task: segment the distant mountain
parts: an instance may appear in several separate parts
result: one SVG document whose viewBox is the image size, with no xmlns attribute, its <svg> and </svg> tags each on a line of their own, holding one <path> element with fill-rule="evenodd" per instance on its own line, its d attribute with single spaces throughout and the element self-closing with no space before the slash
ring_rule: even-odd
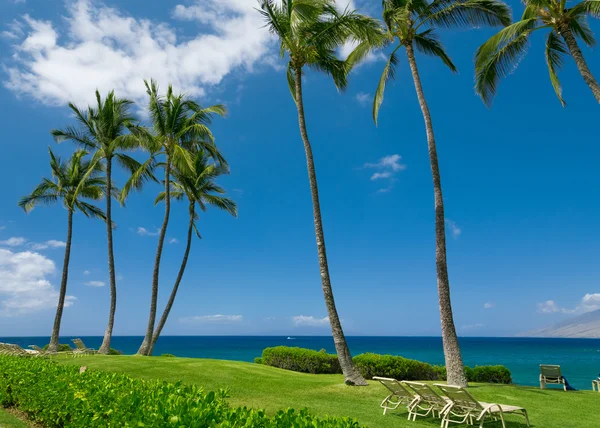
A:
<svg viewBox="0 0 600 428">
<path fill-rule="evenodd" d="M 519 334 L 518 336 L 525 337 L 545 337 L 568 338 L 600 338 L 600 310 L 594 310 L 596 311 L 586 313 L 576 317 L 565 320 L 551 327 L 534 331 Z"/>
</svg>

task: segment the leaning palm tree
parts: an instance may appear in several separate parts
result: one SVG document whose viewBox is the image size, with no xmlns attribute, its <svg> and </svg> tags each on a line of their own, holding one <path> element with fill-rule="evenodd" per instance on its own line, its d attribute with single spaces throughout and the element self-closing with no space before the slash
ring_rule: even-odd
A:
<svg viewBox="0 0 600 428">
<path fill-rule="evenodd" d="M 150 350 L 151 354 L 170 313 L 186 268 L 192 242 L 193 232 L 201 239 L 196 223 L 199 217 L 196 211 L 196 204 L 201 211 L 205 211 L 209 205 L 226 211 L 237 218 L 237 207 L 234 201 L 222 196 L 226 191 L 213 181 L 220 176 L 229 172 L 227 167 L 214 162 L 203 149 L 195 151 L 193 158 L 193 167 L 191 171 L 184 171 L 174 168 L 172 172 L 170 197 L 175 200 L 181 200 L 187 198 L 189 215 L 186 246 L 181 265 L 168 301 L 161 317 L 154 331 Z M 166 192 L 162 191 L 157 197 L 155 203 L 165 201 Z"/>
<path fill-rule="evenodd" d="M 93 162 L 105 162 L 107 193 L 112 194 L 112 177 L 113 161 L 117 161 L 123 167 L 130 172 L 138 170 L 140 166 L 138 162 L 123 152 L 135 149 L 138 145 L 136 138 L 126 132 L 136 119 L 131 115 L 129 109 L 133 102 L 126 99 L 118 99 L 112 90 L 103 101 L 97 90 L 96 95 L 97 106 L 82 110 L 69 102 L 69 106 L 79 124 L 78 128 L 70 126 L 63 129 L 57 129 L 50 131 L 57 142 L 70 141 L 93 153 Z M 112 198 L 106 198 L 106 204 L 108 256 L 108 265 L 110 288 L 110 306 L 108 324 L 99 353 L 108 354 L 110 350 L 116 308 L 117 296 L 113 241 L 112 214 Z"/>
<path fill-rule="evenodd" d="M 431 2 L 424 0 L 383 0 L 383 17 L 387 30 L 386 38 L 389 42 L 396 41 L 397 45 L 391 53 L 385 66 L 375 94 L 373 106 L 373 120 L 377 123 L 380 106 L 383 101 L 386 82 L 394 77 L 398 59 L 397 52 L 404 46 L 425 124 L 433 182 L 435 205 L 436 259 L 438 295 L 440 309 L 443 345 L 449 384 L 466 386 L 467 382 L 452 313 L 446 255 L 445 217 L 440 174 L 435 138 L 430 111 L 425 98 L 415 56 L 415 48 L 423 54 L 437 57 L 455 73 L 456 67 L 445 51 L 435 31 L 438 28 L 508 25 L 510 21 L 510 9 L 499 0 L 438 0 Z M 353 65 L 362 59 L 371 48 L 366 42 L 357 47 L 347 60 Z"/>
<path fill-rule="evenodd" d="M 44 178 L 31 194 L 22 198 L 18 204 L 28 213 L 39 205 L 47 205 L 61 201 L 67 210 L 67 236 L 59 297 L 55 319 L 48 350 L 50 352 L 57 352 L 58 348 L 60 327 L 66 296 L 73 226 L 73 214 L 78 210 L 88 217 L 100 218 L 106 220 L 105 214 L 97 207 L 84 200 L 99 200 L 105 195 L 106 187 L 100 164 L 92 164 L 87 160 L 83 159 L 87 152 L 80 150 L 75 152 L 68 162 L 63 162 L 49 149 L 52 178 Z"/>
<path fill-rule="evenodd" d="M 148 323 L 144 339 L 137 353 L 141 355 L 151 355 L 153 334 L 155 323 L 161 258 L 170 215 L 171 199 L 171 176 L 174 169 L 188 173 L 193 170 L 193 157 L 189 149 L 196 147 L 204 149 L 223 166 L 227 165 L 215 146 L 213 136 L 208 126 L 215 115 L 225 116 L 227 110 L 222 104 L 203 108 L 183 94 L 175 95 L 170 85 L 165 96 L 158 95 L 158 86 L 155 81 L 145 82 L 149 98 L 149 110 L 152 127 L 151 131 L 141 128 L 131 129 L 134 135 L 145 149 L 150 152 L 150 157 L 132 176 L 123 188 L 121 199 L 125 199 L 130 190 L 140 187 L 151 175 L 152 169 L 158 166 L 164 167 L 165 213 L 159 235 L 153 271 L 151 299 Z M 164 162 L 159 163 L 155 160 L 164 155 Z"/>
<path fill-rule="evenodd" d="M 335 7 L 335 2 L 331 0 L 282 0 L 279 4 L 272 0 L 260 0 L 260 10 L 271 33 L 278 37 L 281 45 L 281 56 L 288 54 L 287 77 L 289 87 L 297 109 L 300 132 L 305 151 L 312 200 L 315 231 L 323 292 L 339 361 L 347 384 L 366 385 L 366 382 L 354 365 L 347 345 L 335 304 L 329 272 L 318 190 L 317 180 L 311 145 L 308 136 L 305 118 L 302 88 L 302 76 L 306 67 L 323 72 L 331 77 L 338 89 L 344 89 L 347 84 L 348 67 L 346 63 L 336 57 L 335 51 L 347 42 L 360 42 L 377 38 L 381 33 L 378 22 L 348 9 L 340 13 Z"/>
<path fill-rule="evenodd" d="M 561 104 L 566 106 L 562 96 L 562 89 L 557 74 L 558 69 L 562 66 L 564 56 L 571 55 L 584 81 L 590 88 L 595 99 L 600 103 L 600 86 L 592 74 L 578 45 L 577 38 L 590 48 L 597 43 L 587 20 L 588 16 L 600 18 L 600 0 L 584 0 L 568 8 L 566 0 L 524 0 L 526 7 L 521 20 L 503 29 L 481 46 L 476 53 L 476 91 L 489 107 L 496 92 L 499 80 L 513 71 L 526 51 L 530 34 L 536 30 L 549 29 L 546 41 L 545 54 L 551 83 Z"/>
</svg>

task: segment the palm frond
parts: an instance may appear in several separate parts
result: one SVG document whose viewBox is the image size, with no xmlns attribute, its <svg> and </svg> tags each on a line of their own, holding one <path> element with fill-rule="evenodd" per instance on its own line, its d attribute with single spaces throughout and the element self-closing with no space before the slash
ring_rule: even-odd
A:
<svg viewBox="0 0 600 428">
<path fill-rule="evenodd" d="M 396 53 L 403 45 L 398 45 L 392 52 L 390 55 L 382 73 L 375 95 L 373 103 L 373 119 L 376 125 L 378 124 L 378 116 L 381 105 L 383 103 L 384 97 L 385 87 L 387 82 L 395 77 L 395 68 L 399 62 Z"/>
<path fill-rule="evenodd" d="M 575 17 L 585 15 L 589 15 L 596 18 L 600 18 L 600 0 L 583 0 L 572 8 L 568 10 L 567 15 L 571 17 Z"/>
<path fill-rule="evenodd" d="M 454 28 L 457 27 L 461 28 L 489 26 L 491 27 L 500 26 L 506 26 L 510 25 L 512 21 L 510 8 L 504 2 L 497 0 L 437 0 L 430 4 L 427 11 L 421 15 L 416 28 L 426 25 L 432 27 Z"/>
<path fill-rule="evenodd" d="M 286 74 L 289 89 L 294 102 L 296 102 L 296 91 L 295 84 L 296 84 L 295 80 L 294 71 L 292 70 L 292 66 L 291 62 L 288 62 Z"/>
<path fill-rule="evenodd" d="M 133 172 L 127 181 L 121 192 L 121 195 L 119 199 L 121 204 L 123 204 L 132 190 L 141 190 L 145 183 L 151 180 L 157 181 L 153 173 L 156 161 L 155 157 L 152 156 L 142 164 L 140 166 L 137 170 Z"/>
<path fill-rule="evenodd" d="M 562 65 L 563 55 L 568 55 L 568 50 L 565 44 L 555 32 L 556 31 L 551 31 L 548 36 L 547 40 L 545 53 L 551 82 L 554 89 L 563 107 L 566 105 L 562 97 L 562 89 L 556 72 Z"/>
<path fill-rule="evenodd" d="M 568 22 L 569 27 L 575 36 L 580 38 L 588 47 L 593 47 L 596 45 L 596 41 L 594 37 L 594 34 L 590 27 L 588 22 L 586 16 L 582 15 L 576 17 L 572 19 Z"/>
<path fill-rule="evenodd" d="M 439 58 L 449 67 L 452 72 L 456 73 L 457 69 L 450 58 L 447 54 L 437 35 L 433 31 L 433 29 L 430 29 L 415 35 L 414 40 L 415 45 L 418 50 L 426 55 L 435 56 Z"/>
</svg>

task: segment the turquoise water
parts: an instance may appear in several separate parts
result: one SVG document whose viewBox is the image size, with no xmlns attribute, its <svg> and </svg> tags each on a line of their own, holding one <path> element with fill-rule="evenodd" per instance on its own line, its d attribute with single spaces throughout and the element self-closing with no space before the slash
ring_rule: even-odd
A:
<svg viewBox="0 0 600 428">
<path fill-rule="evenodd" d="M 539 364 L 559 364 L 568 380 L 576 389 L 591 389 L 591 381 L 600 374 L 600 339 L 549 339 L 527 338 L 461 338 L 460 343 L 465 363 L 470 366 L 499 364 L 507 366 L 511 370 L 514 383 L 525 385 L 538 385 Z M 155 348 L 155 355 L 170 353 L 177 356 L 249 361 L 260 355 L 263 348 L 281 345 L 296 346 L 314 349 L 325 349 L 329 352 L 335 352 L 333 341 L 330 337 L 297 337 L 290 340 L 286 337 L 232 336 L 166 336 L 160 338 Z M 431 337 L 347 337 L 349 346 L 353 355 L 366 352 L 394 354 L 435 364 L 444 364 L 441 338 Z M 113 337 L 113 347 L 127 354 L 135 353 L 143 337 Z M 33 344 L 41 346 L 49 342 L 47 337 L 11 338 L 0 338 L 0 342 L 16 343 L 24 347 Z M 82 337 L 87 346 L 97 349 L 101 345 L 102 337 Z M 61 343 L 70 342 L 71 337 L 63 337 Z"/>
</svg>

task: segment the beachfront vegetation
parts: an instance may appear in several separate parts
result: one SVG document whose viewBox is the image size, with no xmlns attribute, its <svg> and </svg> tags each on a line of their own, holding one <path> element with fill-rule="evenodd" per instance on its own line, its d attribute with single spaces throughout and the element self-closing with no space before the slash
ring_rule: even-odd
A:
<svg viewBox="0 0 600 428">
<path fill-rule="evenodd" d="M 69 106 L 78 123 L 78 127 L 69 126 L 62 129 L 55 129 L 50 132 L 57 142 L 69 141 L 79 147 L 92 153 L 92 167 L 97 163 L 103 163 L 106 183 L 106 193 L 112 195 L 112 169 L 114 160 L 131 174 L 140 167 L 137 161 L 124 153 L 138 148 L 137 139 L 127 132 L 130 127 L 134 126 L 136 119 L 131 115 L 129 110 L 133 102 L 125 99 L 118 99 L 112 90 L 103 101 L 99 92 L 95 91 L 97 105 L 84 110 L 69 102 Z M 108 251 L 108 267 L 110 291 L 110 305 L 108 323 L 102 344 L 98 352 L 109 355 L 115 316 L 117 298 L 113 238 L 112 205 L 112 197 L 106 197 L 106 224 Z"/>
<path fill-rule="evenodd" d="M 590 89 L 596 100 L 600 103 L 600 87 L 589 68 L 578 45 L 577 38 L 589 47 L 596 46 L 596 41 L 587 21 L 588 17 L 600 18 L 600 0 L 584 0 L 568 8 L 566 0 L 525 0 L 525 10 L 520 21 L 506 27 L 492 37 L 477 50 L 476 57 L 476 91 L 487 105 L 490 105 L 497 89 L 500 79 L 512 73 L 526 52 L 529 45 L 529 36 L 536 30 L 549 29 L 546 41 L 545 55 L 551 83 L 561 104 L 565 106 L 557 73 L 562 65 L 565 56 L 572 57 L 583 79 Z"/>
<path fill-rule="evenodd" d="M 439 420 L 418 418 L 417 422 L 407 421 L 405 407 L 383 417 L 379 404 L 389 392 L 378 383 L 370 380 L 368 388 L 352 388 L 344 385 L 342 375 L 316 375 L 287 371 L 263 365 L 242 362 L 187 358 L 144 358 L 128 356 L 111 357 L 96 355 L 77 358 L 55 357 L 62 364 L 79 366 L 84 365 L 89 369 L 98 369 L 120 373 L 147 380 L 163 380 L 174 383 L 181 380 L 186 384 L 200 385 L 207 391 L 228 388 L 230 405 L 265 409 L 271 416 L 281 409 L 291 407 L 298 409 L 305 408 L 317 415 L 347 416 L 357 419 L 361 425 L 375 428 L 387 428 L 434 427 L 439 426 Z M 527 387 L 511 385 L 500 385 L 472 384 L 469 391 L 480 401 L 521 406 L 528 410 L 533 428 L 582 428 L 596 426 L 599 393 L 584 391 L 541 390 L 537 387 Z M 508 418 L 515 423 L 506 425 L 511 428 L 524 427 L 522 420 Z"/>
<path fill-rule="evenodd" d="M 231 407 L 226 400 L 227 392 L 222 389 L 206 392 L 195 384 L 171 383 L 159 380 L 144 380 L 124 374 L 113 374 L 97 370 L 81 370 L 75 366 L 61 365 L 47 359 L 0 356 L 2 375 L 0 379 L 0 405 L 15 408 L 27 415 L 29 419 L 49 428 L 70 427 L 84 428 L 113 426 L 118 427 L 134 426 L 141 427 L 199 427 L 203 426 L 236 427 L 345 428 L 359 427 L 358 423 L 348 418 L 317 418 L 306 411 L 287 410 L 278 412 L 273 416 L 267 415 L 264 411 L 239 407 Z"/>
<path fill-rule="evenodd" d="M 306 125 L 303 96 L 302 77 L 306 68 L 322 72 L 331 77 L 336 87 L 342 91 L 347 85 L 347 77 L 350 70 L 349 63 L 336 57 L 336 51 L 347 42 L 371 42 L 380 39 L 381 29 L 377 21 L 348 9 L 340 13 L 332 0 L 283 0 L 278 4 L 272 0 L 259 0 L 260 11 L 270 32 L 279 39 L 281 56 L 288 55 L 287 78 L 290 91 L 296 105 L 301 139 L 304 146 L 312 201 L 315 232 L 322 287 L 337 354 L 346 382 L 355 385 L 366 385 L 365 381 L 353 365 L 351 355 L 347 345 L 335 303 L 329 271 L 314 159 Z"/>
<path fill-rule="evenodd" d="M 47 205 L 61 201 L 67 211 L 67 235 L 62 274 L 58 303 L 49 345 L 48 352 L 57 352 L 59 343 L 59 333 L 66 297 L 73 227 L 73 214 L 77 211 L 81 212 L 88 217 L 99 218 L 106 221 L 106 216 L 102 210 L 86 201 L 87 200 L 98 201 L 106 194 L 106 181 L 102 174 L 102 169 L 100 163 L 93 163 L 83 158 L 89 153 L 83 150 L 77 150 L 67 162 L 63 161 L 49 149 L 52 178 L 44 178 L 31 194 L 22 198 L 18 204 L 28 213 L 39 205 Z"/>
<path fill-rule="evenodd" d="M 511 15 L 509 7 L 501 1 L 493 0 L 438 0 L 431 3 L 425 0 L 408 1 L 404 0 L 383 0 L 383 19 L 386 29 L 385 39 L 398 44 L 389 56 L 378 85 L 373 102 L 373 118 L 376 124 L 387 81 L 394 78 L 396 67 L 399 61 L 396 53 L 404 46 L 425 125 L 429 156 L 433 182 L 435 209 L 436 268 L 444 354 L 448 373 L 448 384 L 462 386 L 467 386 L 462 359 L 452 313 L 446 251 L 445 214 L 440 171 L 431 114 L 424 93 L 416 61 L 415 48 L 423 54 L 437 57 L 454 73 L 457 69 L 443 47 L 436 32 L 437 28 L 478 28 L 484 26 L 505 26 L 511 23 Z M 367 41 L 359 45 L 349 57 L 348 61 L 353 64 L 363 59 L 372 49 L 381 46 Z"/>
<path fill-rule="evenodd" d="M 372 353 L 364 353 L 353 357 L 353 363 L 364 378 L 371 379 L 376 376 L 392 378 L 400 380 L 447 380 L 446 368 L 442 366 L 436 366 L 423 362 L 392 355 L 384 355 Z M 342 374 L 336 354 L 328 354 L 325 350 L 317 351 L 303 348 L 279 346 L 264 349 L 261 357 L 255 359 L 255 364 L 262 364 L 287 370 L 313 374 Z M 477 366 L 473 368 L 465 367 L 466 378 L 468 382 L 510 384 L 512 380 L 510 370 L 503 366 Z"/>
</svg>

